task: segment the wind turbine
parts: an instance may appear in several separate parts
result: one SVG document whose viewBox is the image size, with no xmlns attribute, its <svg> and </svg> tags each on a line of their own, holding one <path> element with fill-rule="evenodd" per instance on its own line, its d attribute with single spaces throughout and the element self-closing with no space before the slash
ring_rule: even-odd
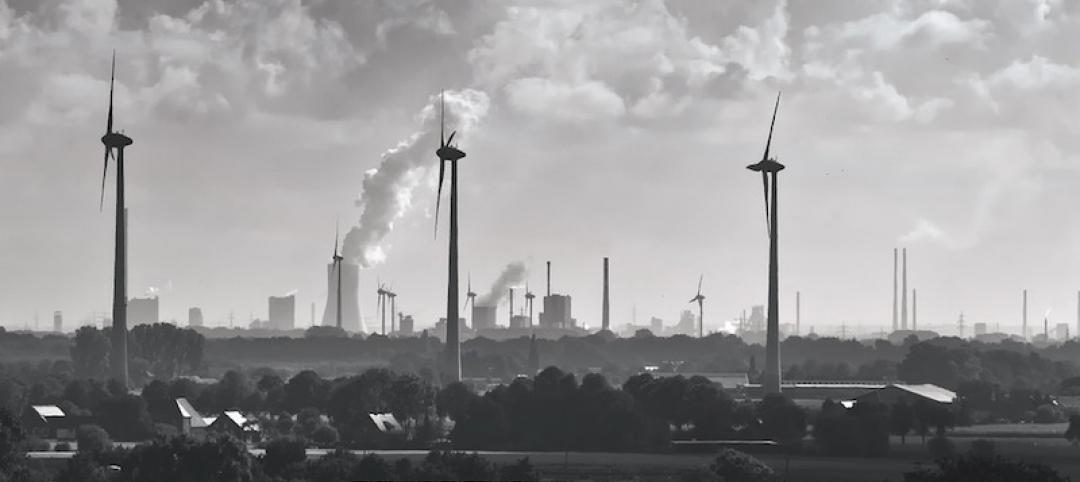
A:
<svg viewBox="0 0 1080 482">
<path fill-rule="evenodd" d="M 786 167 L 769 156 L 771 141 L 781 94 L 778 93 L 770 126 L 766 147 L 761 161 L 746 167 L 752 171 L 761 172 L 764 190 L 767 231 L 769 238 L 769 273 L 765 371 L 763 379 L 764 393 L 780 393 L 781 387 L 778 314 L 778 228 L 777 185 L 778 173 Z M 770 209 L 770 194 L 771 196 L 771 212 Z"/>
<path fill-rule="evenodd" d="M 381 332 L 384 336 L 386 333 L 385 315 L 386 313 L 386 299 L 388 296 L 389 292 L 381 282 L 379 282 L 377 291 L 378 297 L 378 308 L 380 313 L 381 323 Z"/>
<path fill-rule="evenodd" d="M 395 320 L 396 312 L 396 299 L 397 293 L 390 290 L 386 290 L 386 296 L 390 298 L 391 324 L 391 329 L 390 333 L 393 334 L 396 330 L 396 324 Z M 384 325 L 384 332 L 385 330 L 385 323 Z"/>
<path fill-rule="evenodd" d="M 343 330 L 342 311 L 342 262 L 344 258 L 340 255 L 338 250 L 339 240 L 339 227 L 336 222 L 335 233 L 335 241 L 333 254 L 332 258 L 333 268 L 336 272 L 337 276 L 336 285 L 336 300 L 335 315 L 336 327 Z"/>
<path fill-rule="evenodd" d="M 112 323 L 112 343 L 111 358 L 112 376 L 126 388 L 128 384 L 127 323 L 126 275 L 127 271 L 126 230 L 127 224 L 125 196 L 124 165 L 124 149 L 133 144 L 133 139 L 120 132 L 113 131 L 113 99 L 115 79 L 115 51 L 112 58 L 110 82 L 108 115 L 105 134 L 100 138 L 105 148 L 101 195 L 99 210 L 103 210 L 103 204 L 106 174 L 110 157 L 115 158 L 117 171 L 116 182 L 114 280 Z"/>
<path fill-rule="evenodd" d="M 436 152 L 439 162 L 439 179 L 435 222 L 437 232 L 439 207 L 446 163 L 450 163 L 450 217 L 448 271 L 448 291 L 446 315 L 447 325 L 446 337 L 447 347 L 447 366 L 444 370 L 452 382 L 461 380 L 461 370 L 458 309 L 458 235 L 457 202 L 457 161 L 467 155 L 451 143 L 457 131 L 452 131 L 449 138 L 445 138 L 445 93 L 441 95 L 440 145 Z"/>
<path fill-rule="evenodd" d="M 703 317 L 703 302 L 705 299 L 704 295 L 701 292 L 702 283 L 703 279 L 703 273 L 699 278 L 699 283 L 697 292 L 696 296 L 690 299 L 689 303 L 697 302 L 699 309 L 699 338 L 703 336 L 703 326 L 704 322 Z"/>
</svg>

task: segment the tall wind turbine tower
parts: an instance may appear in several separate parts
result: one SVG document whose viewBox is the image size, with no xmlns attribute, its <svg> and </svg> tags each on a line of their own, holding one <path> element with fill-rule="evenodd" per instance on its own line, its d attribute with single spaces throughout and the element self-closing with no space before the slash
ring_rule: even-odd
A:
<svg viewBox="0 0 1080 482">
<path fill-rule="evenodd" d="M 384 335 L 386 334 L 386 302 L 389 292 L 381 282 L 379 282 L 377 292 L 379 301 L 378 310 L 381 321 L 381 329 L 380 333 Z"/>
<path fill-rule="evenodd" d="M 445 371 L 451 382 L 461 381 L 461 370 L 459 330 L 458 275 L 458 223 L 457 200 L 457 161 L 467 155 L 453 145 L 452 141 L 456 131 L 451 132 L 449 138 L 444 138 L 445 124 L 445 105 L 443 93 L 440 126 L 440 145 L 436 152 L 439 162 L 440 170 L 436 212 L 436 229 L 438 220 L 439 206 L 446 162 L 450 164 L 450 216 L 448 270 L 448 290 L 446 316 L 447 322 L 446 342 L 447 342 Z"/>
<path fill-rule="evenodd" d="M 105 147 L 101 197 L 99 210 L 103 208 L 105 181 L 109 158 L 113 157 L 116 163 L 115 251 L 114 256 L 114 290 L 113 294 L 111 366 L 112 377 L 126 387 L 128 386 L 127 319 L 127 296 L 126 292 L 127 256 L 127 228 L 124 171 L 124 149 L 133 144 L 133 139 L 120 132 L 113 131 L 113 98 L 115 79 L 115 52 L 113 53 L 110 82 L 109 101 L 106 130 L 101 140 Z"/>
<path fill-rule="evenodd" d="M 393 334 L 396 330 L 396 324 L 395 320 L 396 314 L 396 299 L 397 293 L 390 290 L 386 290 L 386 295 L 389 299 L 390 303 L 390 309 L 391 327 L 390 334 Z M 384 335 L 385 333 L 385 319 L 383 325 Z"/>
<path fill-rule="evenodd" d="M 471 273 L 467 279 L 467 292 L 466 294 L 467 298 L 465 306 L 467 307 L 471 305 L 475 309 L 475 300 L 478 294 L 472 290 L 471 285 Z M 475 320 L 472 320 L 470 311 L 470 322 L 475 330 Z"/>
<path fill-rule="evenodd" d="M 343 329 L 342 306 L 342 261 L 345 259 L 340 254 L 338 250 L 339 238 L 339 227 L 335 228 L 335 241 L 334 250 L 332 258 L 332 262 L 337 275 L 336 292 L 336 301 L 335 326 L 339 329 Z"/>
<path fill-rule="evenodd" d="M 769 242 L 769 273 L 765 371 L 763 378 L 764 394 L 780 393 L 781 387 L 779 332 L 778 259 L 778 205 L 777 190 L 778 173 L 786 167 L 768 156 L 780 98 L 778 93 L 770 126 L 768 139 L 762 160 L 746 167 L 750 170 L 761 173 L 765 197 L 765 209 Z M 770 193 L 771 195 L 771 212 L 770 209 Z"/>
<path fill-rule="evenodd" d="M 702 283 L 703 279 L 703 273 L 699 278 L 699 283 L 697 292 L 696 296 L 690 299 L 689 303 L 697 302 L 699 309 L 699 338 L 703 338 L 703 327 L 704 323 L 703 314 L 703 302 L 705 298 L 701 292 Z"/>
</svg>

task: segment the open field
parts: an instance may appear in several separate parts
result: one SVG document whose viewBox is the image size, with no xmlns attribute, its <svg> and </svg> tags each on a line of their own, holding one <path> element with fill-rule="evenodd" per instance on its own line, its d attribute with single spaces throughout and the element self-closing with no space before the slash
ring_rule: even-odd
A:
<svg viewBox="0 0 1080 482">
<path fill-rule="evenodd" d="M 950 436 L 963 437 L 1053 437 L 1063 439 L 1064 434 L 1068 427 L 1068 423 L 1051 423 L 1047 424 L 1027 423 L 1017 423 L 1013 424 L 990 424 L 956 427 L 950 431 Z"/>
</svg>

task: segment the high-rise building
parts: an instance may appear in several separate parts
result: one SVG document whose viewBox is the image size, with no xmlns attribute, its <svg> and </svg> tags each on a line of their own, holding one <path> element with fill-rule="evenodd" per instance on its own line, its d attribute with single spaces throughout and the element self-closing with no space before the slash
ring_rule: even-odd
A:
<svg viewBox="0 0 1080 482">
<path fill-rule="evenodd" d="M 543 297 L 543 310 L 540 314 L 540 319 L 539 323 L 541 327 L 550 328 L 569 328 L 573 327 L 573 321 L 571 315 L 571 297 L 567 295 L 552 294 Z"/>
<path fill-rule="evenodd" d="M 651 330 L 654 335 L 661 336 L 663 329 L 663 320 L 656 317 L 652 317 L 650 321 L 650 326 Z"/>
<path fill-rule="evenodd" d="M 200 307 L 191 307 L 188 311 L 188 327 L 200 327 L 204 325 L 203 315 Z"/>
<path fill-rule="evenodd" d="M 156 296 L 145 298 L 134 298 L 129 301 L 127 308 L 128 327 L 143 324 L 151 324 L 160 322 L 159 309 L 159 298 Z"/>
<path fill-rule="evenodd" d="M 698 317 L 690 310 L 683 310 L 678 323 L 675 328 L 675 331 L 680 334 L 695 336 L 698 334 Z"/>
<path fill-rule="evenodd" d="M 472 309 L 472 321 L 474 330 L 488 329 L 492 329 L 496 327 L 496 307 L 492 306 L 474 305 Z"/>
<path fill-rule="evenodd" d="M 404 315 L 400 315 L 399 328 L 398 333 L 406 336 L 414 334 L 414 318 L 410 315 Z"/>
<path fill-rule="evenodd" d="M 289 295 L 280 297 L 270 296 L 268 300 L 269 328 L 277 330 L 292 330 L 295 326 L 295 295 Z"/>
<path fill-rule="evenodd" d="M 974 336 L 985 335 L 987 332 L 987 324 L 983 322 L 979 322 L 974 324 Z"/>
<path fill-rule="evenodd" d="M 761 304 L 756 306 L 752 306 L 751 310 L 751 314 L 748 321 L 750 331 L 765 331 L 765 307 Z"/>
<path fill-rule="evenodd" d="M 57 310 L 58 311 L 54 311 L 53 318 L 53 331 L 57 333 L 63 333 L 63 319 L 61 311 Z"/>
<path fill-rule="evenodd" d="M 512 315 L 510 321 L 510 328 L 529 328 L 529 317 L 526 315 Z"/>
<path fill-rule="evenodd" d="M 341 262 L 342 305 L 342 328 L 348 331 L 357 332 L 355 331 L 366 332 L 366 327 L 363 326 L 359 313 L 358 291 L 359 287 L 359 266 L 346 262 Z M 328 290 L 327 302 L 325 306 L 322 325 L 327 326 L 336 326 L 337 308 L 337 282 L 338 276 L 333 263 L 327 264 Z"/>
<path fill-rule="evenodd" d="M 1058 340 L 1064 341 L 1069 339 L 1069 327 L 1068 323 L 1058 323 L 1055 329 L 1054 338 Z"/>
</svg>

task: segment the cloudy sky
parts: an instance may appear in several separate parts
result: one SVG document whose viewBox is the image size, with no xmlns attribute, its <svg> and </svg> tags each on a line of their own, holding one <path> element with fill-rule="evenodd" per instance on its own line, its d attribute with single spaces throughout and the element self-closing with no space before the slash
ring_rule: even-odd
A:
<svg viewBox="0 0 1080 482">
<path fill-rule="evenodd" d="M 111 306 L 112 212 L 97 210 L 110 53 L 117 50 L 116 124 L 136 140 L 127 153 L 131 295 L 159 290 L 164 317 L 185 320 L 188 306 L 201 306 L 210 324 L 266 316 L 266 296 L 298 290 L 298 319 L 306 326 L 311 301 L 322 312 L 336 217 L 347 230 L 367 218 L 362 247 L 349 255 L 371 266 L 361 273 L 361 312 L 373 317 L 376 279 L 394 283 L 399 307 L 430 326 L 445 302 L 445 233 L 433 239 L 435 167 L 432 102 L 445 87 L 467 158 L 460 163 L 462 272 L 483 289 L 512 261 L 527 263 L 535 290 L 543 286 L 543 261 L 553 260 L 555 291 L 572 293 L 577 319 L 595 325 L 599 317 L 601 257 L 612 257 L 614 323 L 657 316 L 673 323 L 703 272 L 707 320 L 717 322 L 765 299 L 766 239 L 759 179 L 743 168 L 761 156 L 773 98 L 784 91 L 773 150 L 788 167 L 780 179 L 782 313 L 791 318 L 795 290 L 802 290 L 804 323 L 824 332 L 841 323 L 874 329 L 891 323 L 891 248 L 908 246 L 911 285 L 919 290 L 921 325 L 953 325 L 961 310 L 969 321 L 1018 324 L 1020 289 L 1030 288 L 1033 320 L 1052 307 L 1052 321 L 1074 321 L 1080 278 L 1080 222 L 1073 214 L 1080 201 L 1080 60 L 1080 5 L 1064 1 L 748 1 L 358 2 L 342 0 L 0 0 L 0 323 L 16 328 L 61 308 L 70 324 Z"/>
</svg>

